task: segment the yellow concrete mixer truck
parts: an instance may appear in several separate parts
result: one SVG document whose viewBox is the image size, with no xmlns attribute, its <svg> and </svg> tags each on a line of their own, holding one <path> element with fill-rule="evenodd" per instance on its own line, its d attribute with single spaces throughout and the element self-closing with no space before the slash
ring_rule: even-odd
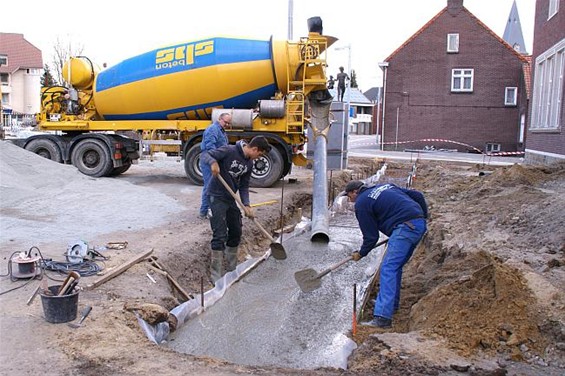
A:
<svg viewBox="0 0 565 376">
<path fill-rule="evenodd" d="M 38 128 L 45 133 L 21 141 L 19 145 L 32 152 L 61 163 L 71 163 L 83 173 L 92 177 L 114 176 L 125 172 L 140 157 L 142 144 L 161 144 L 175 145 L 183 159 L 187 177 L 193 184 L 202 184 L 202 176 L 198 165 L 202 133 L 209 124 L 225 111 L 232 114 L 231 128 L 227 129 L 230 142 L 263 134 L 273 146 L 269 155 L 255 162 L 251 185 L 258 187 L 267 187 L 290 172 L 293 163 L 303 165 L 306 161 L 301 152 L 306 142 L 305 130 L 308 120 L 308 105 L 313 100 L 323 101 L 332 100 L 326 88 L 326 50 L 336 39 L 322 34 L 321 18 L 315 17 L 308 20 L 309 34 L 297 41 L 269 41 L 216 37 L 177 44 L 157 49 L 129 59 L 99 72 L 87 57 L 76 57 L 67 62 L 63 68 L 66 86 L 44 87 L 41 94 L 41 111 L 38 115 Z"/>
</svg>

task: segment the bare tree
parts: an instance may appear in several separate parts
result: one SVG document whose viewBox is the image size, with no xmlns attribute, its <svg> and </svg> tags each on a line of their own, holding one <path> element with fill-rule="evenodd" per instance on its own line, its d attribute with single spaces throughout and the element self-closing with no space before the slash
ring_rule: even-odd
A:
<svg viewBox="0 0 565 376">
<path fill-rule="evenodd" d="M 56 76 L 59 83 L 63 85 L 65 81 L 63 78 L 63 67 L 66 62 L 72 57 L 79 56 L 83 54 L 84 46 L 80 44 L 73 43 L 70 37 L 64 39 L 58 36 L 56 42 L 54 46 L 53 65 Z"/>
</svg>

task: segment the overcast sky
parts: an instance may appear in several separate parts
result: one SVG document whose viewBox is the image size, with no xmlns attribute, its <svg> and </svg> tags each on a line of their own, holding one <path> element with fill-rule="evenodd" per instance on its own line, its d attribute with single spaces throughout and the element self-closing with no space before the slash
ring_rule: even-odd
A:
<svg viewBox="0 0 565 376">
<path fill-rule="evenodd" d="M 101 67 L 104 62 L 110 66 L 130 57 L 167 45 L 214 36 L 233 36 L 267 40 L 272 36 L 276 39 L 287 39 L 289 19 L 289 0 L 226 0 L 182 1 L 164 0 L 153 2 L 117 0 L 98 0 L 94 2 L 66 2 L 50 3 L 43 0 L 29 0 L 24 3 L 17 1 L 3 1 L 0 10 L 2 17 L 0 32 L 23 33 L 28 41 L 43 51 L 44 64 L 53 61 L 53 47 L 57 38 L 83 47 L 83 54 Z M 293 0 L 293 40 L 307 35 L 307 18 L 318 15 L 323 19 L 324 34 L 339 38 L 334 47 L 351 46 L 351 68 L 356 71 L 358 84 L 363 91 L 382 84 L 382 75 L 377 65 L 447 5 L 447 0 Z M 501 37 L 514 0 L 464 0 L 464 6 Z M 533 26 L 536 0 L 516 0 L 527 50 L 532 53 Z M 328 74 L 336 74 L 340 65 L 348 69 L 348 49 L 338 50 L 331 48 L 328 53 Z"/>
</svg>

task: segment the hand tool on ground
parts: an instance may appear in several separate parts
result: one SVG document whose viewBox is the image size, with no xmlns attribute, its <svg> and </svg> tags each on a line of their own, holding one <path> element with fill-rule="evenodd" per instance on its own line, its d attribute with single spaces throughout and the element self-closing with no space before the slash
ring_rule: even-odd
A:
<svg viewBox="0 0 565 376">
<path fill-rule="evenodd" d="M 254 216 L 252 219 L 255 224 L 271 242 L 270 247 L 273 257 L 280 260 L 286 259 L 287 255 L 285 250 L 282 244 L 276 242 L 273 238 L 263 227 Z M 236 195 L 231 188 L 223 178 L 220 174 L 216 176 L 230 194 L 236 201 L 243 210 L 244 206 L 239 196 Z"/>
<path fill-rule="evenodd" d="M 68 323 L 68 327 L 69 326 L 73 328 L 78 328 L 82 326 L 82 323 L 86 318 L 89 314 L 91 312 L 92 308 L 91 306 L 86 306 L 81 313 L 81 317 L 78 323 Z"/>
<path fill-rule="evenodd" d="M 353 259 L 351 255 L 328 268 L 320 273 L 318 273 L 313 269 L 310 268 L 295 272 L 295 279 L 300 288 L 304 292 L 309 292 L 313 291 L 317 289 L 321 286 L 321 278 L 326 275 L 335 270 L 344 264 Z M 389 241 L 386 239 L 376 244 L 374 248 L 377 248 L 382 245 Z"/>
<path fill-rule="evenodd" d="M 29 306 L 32 303 L 36 296 L 39 292 L 41 288 L 41 285 L 38 285 L 31 296 L 28 300 L 26 304 Z"/>
</svg>

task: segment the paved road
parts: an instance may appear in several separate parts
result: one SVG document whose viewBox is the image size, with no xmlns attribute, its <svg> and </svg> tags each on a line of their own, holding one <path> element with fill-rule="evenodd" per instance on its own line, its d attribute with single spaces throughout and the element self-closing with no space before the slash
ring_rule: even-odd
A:
<svg viewBox="0 0 565 376">
<path fill-rule="evenodd" d="M 522 157 L 516 157 L 489 156 L 480 154 L 454 152 L 424 151 L 413 152 L 395 151 L 384 151 L 380 150 L 380 146 L 376 144 L 376 136 L 372 135 L 349 135 L 349 140 L 348 156 L 355 157 L 377 157 L 389 159 L 406 160 L 424 159 L 429 160 L 440 160 L 473 163 L 480 163 L 488 165 L 511 165 L 524 162 Z"/>
</svg>

